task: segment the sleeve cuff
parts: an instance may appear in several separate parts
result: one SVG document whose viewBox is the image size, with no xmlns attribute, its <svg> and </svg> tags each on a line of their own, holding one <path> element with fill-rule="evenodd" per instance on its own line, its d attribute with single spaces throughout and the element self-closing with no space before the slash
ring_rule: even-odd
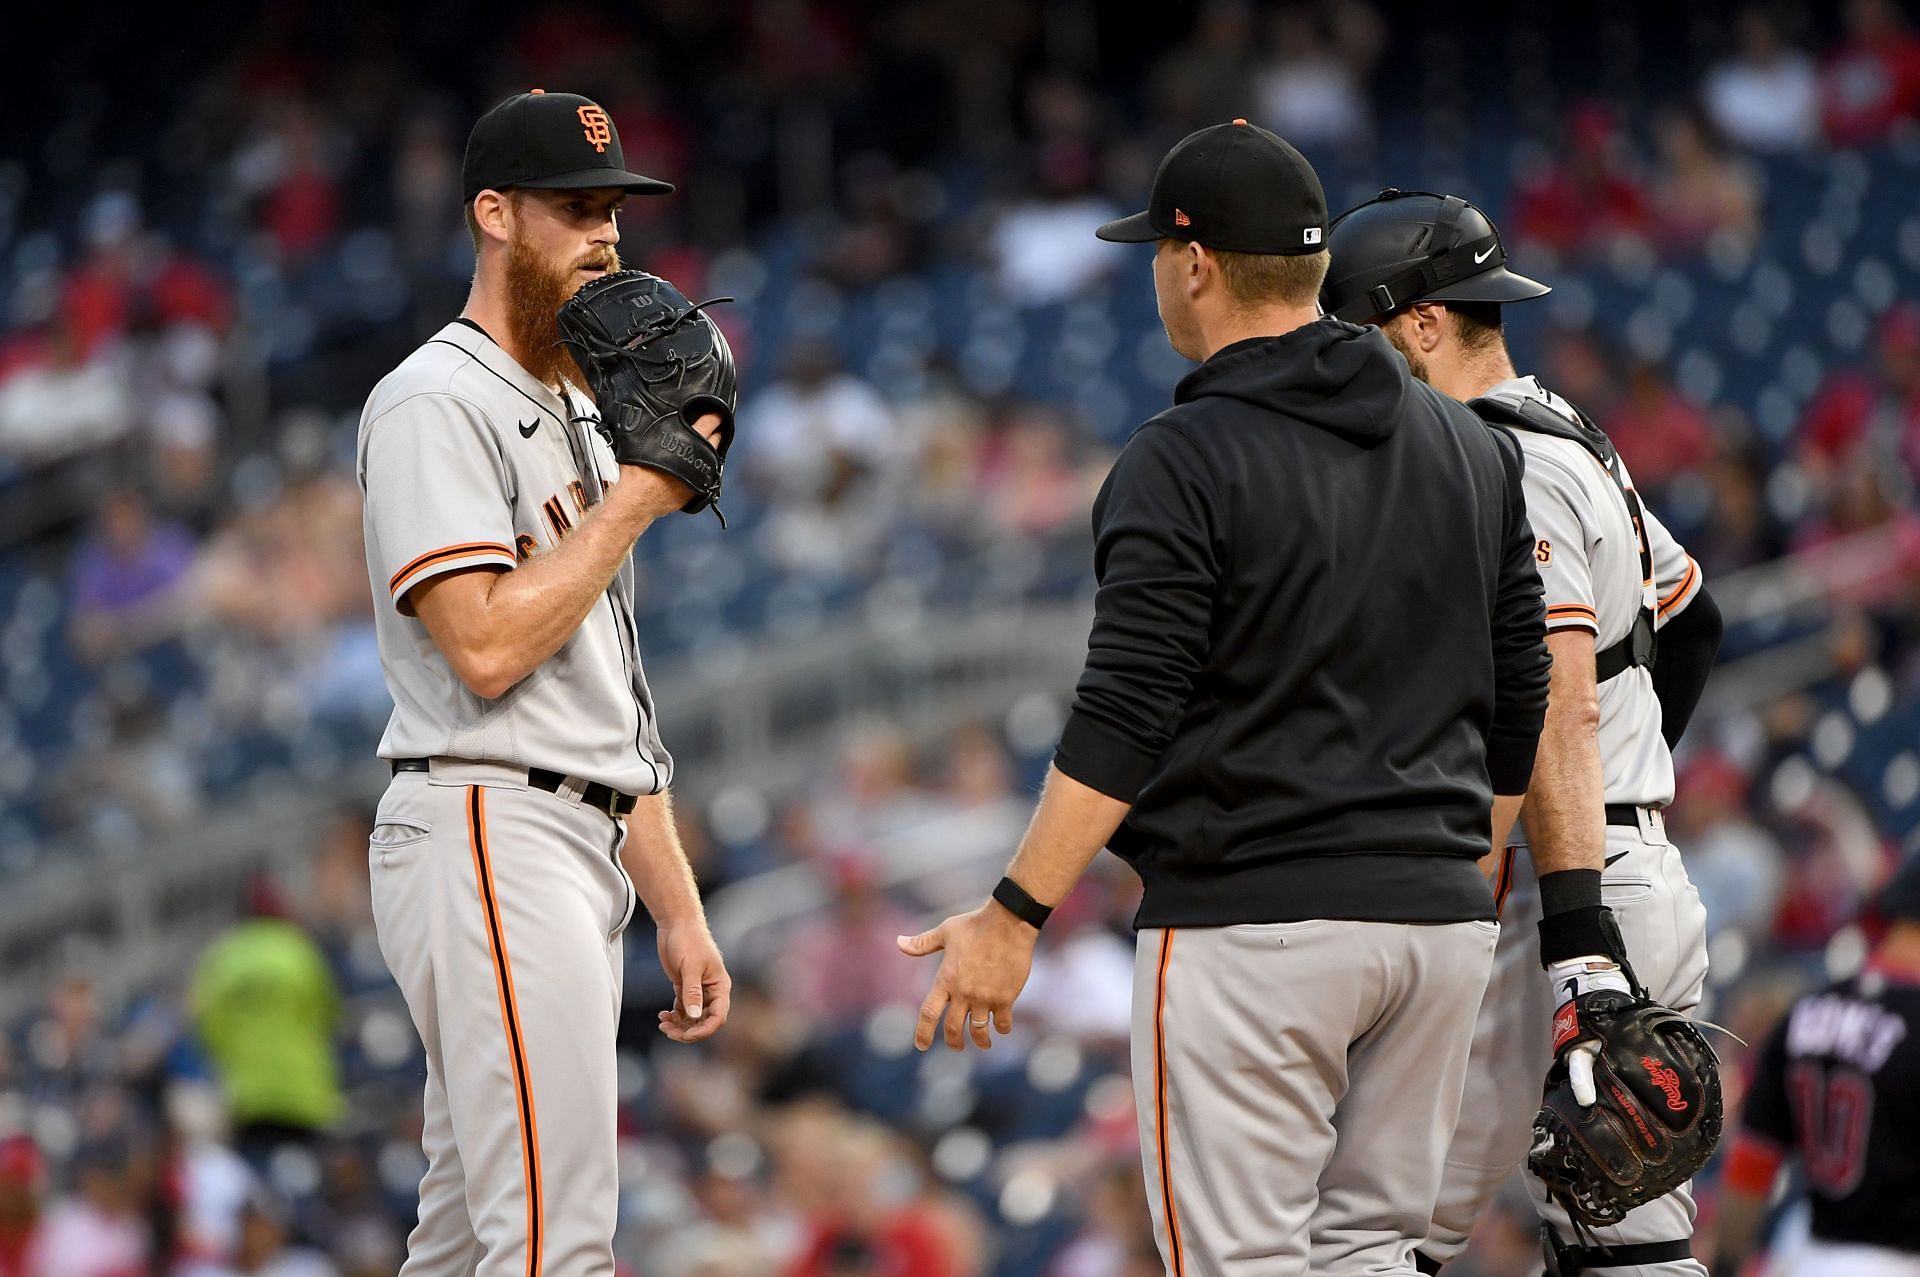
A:
<svg viewBox="0 0 1920 1277">
<path fill-rule="evenodd" d="M 390 594 L 397 606 L 411 587 L 434 576 L 459 568 L 497 562 L 510 569 L 515 566 L 516 560 L 512 547 L 499 543 L 475 542 L 455 544 L 429 551 L 409 561 L 391 576 L 389 583 Z"/>
<path fill-rule="evenodd" d="M 1527 792 L 1533 770 L 1537 748 L 1537 737 L 1516 738 L 1495 736 L 1489 739 L 1487 749 L 1487 766 L 1493 794 L 1507 798 L 1521 796 Z"/>
<path fill-rule="evenodd" d="M 1069 717 L 1054 758 L 1054 765 L 1064 774 L 1111 798 L 1131 804 L 1159 761 L 1159 753 L 1146 751 L 1135 741 L 1115 734 L 1105 727 L 1092 721 L 1076 710 Z"/>
<path fill-rule="evenodd" d="M 1659 599 L 1656 611 L 1656 621 L 1663 624 L 1686 607 L 1701 586 L 1703 578 L 1696 561 L 1688 556 L 1686 571 L 1673 589 Z"/>
<path fill-rule="evenodd" d="M 1598 634 L 1597 613 L 1592 606 L 1570 603 L 1550 606 L 1546 609 L 1545 620 L 1546 630 L 1551 631 L 1579 628 Z"/>
</svg>

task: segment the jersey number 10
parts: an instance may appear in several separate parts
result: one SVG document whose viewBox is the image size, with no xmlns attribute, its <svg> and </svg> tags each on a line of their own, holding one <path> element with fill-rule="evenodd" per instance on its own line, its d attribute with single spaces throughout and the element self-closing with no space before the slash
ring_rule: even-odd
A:
<svg viewBox="0 0 1920 1277">
<path fill-rule="evenodd" d="M 1811 1059 L 1792 1062 L 1786 1078 L 1794 1109 L 1800 1150 L 1811 1185 L 1826 1197 L 1842 1198 L 1857 1189 L 1863 1177 L 1875 1098 L 1870 1079 L 1850 1067 L 1825 1065 Z"/>
</svg>

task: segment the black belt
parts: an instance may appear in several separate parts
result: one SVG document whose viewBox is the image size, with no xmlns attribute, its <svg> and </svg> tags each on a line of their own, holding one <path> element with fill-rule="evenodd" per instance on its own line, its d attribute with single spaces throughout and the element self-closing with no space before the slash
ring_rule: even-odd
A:
<svg viewBox="0 0 1920 1277">
<path fill-rule="evenodd" d="M 1551 1231 L 1551 1226 L 1542 1224 L 1543 1246 L 1547 1256 L 1546 1272 L 1551 1277 L 1576 1277 L 1580 1274 L 1614 1268 L 1661 1264 L 1692 1258 L 1690 1239 L 1681 1239 L 1659 1242 L 1585 1246 L 1562 1246 Z"/>
<path fill-rule="evenodd" d="M 1640 812 L 1644 810 L 1658 810 L 1645 808 L 1632 804 L 1605 804 L 1605 819 L 1607 825 L 1638 828 L 1640 824 Z"/>
<path fill-rule="evenodd" d="M 583 805 L 605 813 L 611 818 L 617 818 L 631 812 L 637 804 L 638 798 L 598 782 L 591 782 L 582 790 L 581 800 Z M 549 770 L 534 768 L 527 771 L 527 783 L 532 787 L 556 793 L 566 784 L 565 774 Z M 400 758 L 391 761 L 392 774 L 429 771 L 429 760 L 425 758 Z"/>
</svg>

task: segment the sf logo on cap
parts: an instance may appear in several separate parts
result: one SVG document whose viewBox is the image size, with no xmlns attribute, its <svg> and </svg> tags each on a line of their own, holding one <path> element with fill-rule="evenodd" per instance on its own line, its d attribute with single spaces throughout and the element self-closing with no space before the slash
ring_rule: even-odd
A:
<svg viewBox="0 0 1920 1277">
<path fill-rule="evenodd" d="M 577 108 L 577 114 L 583 126 L 584 134 L 587 140 L 594 145 L 596 151 L 603 153 L 612 139 L 610 120 L 600 106 L 589 104 Z"/>
</svg>

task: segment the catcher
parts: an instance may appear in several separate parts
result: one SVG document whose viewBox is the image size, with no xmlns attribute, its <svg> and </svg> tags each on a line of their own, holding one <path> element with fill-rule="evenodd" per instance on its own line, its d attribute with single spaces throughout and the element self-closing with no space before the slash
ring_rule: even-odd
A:
<svg viewBox="0 0 1920 1277">
<path fill-rule="evenodd" d="M 677 993 L 659 1027 L 676 1042 L 708 1038 L 727 1020 L 730 986 L 671 818 L 672 759 L 662 743 L 635 636 L 633 544 L 655 519 L 718 499 L 737 395 L 731 351 L 713 323 L 665 280 L 619 268 L 617 212 L 623 198 L 672 190 L 625 169 L 617 133 L 600 107 L 582 97 L 536 91 L 507 99 L 475 124 L 462 173 L 477 264 L 468 306 L 373 389 L 359 426 L 358 469 L 379 649 L 395 709 L 379 750 L 394 772 L 369 845 L 377 938 L 420 1034 L 427 1060 L 422 1143 L 428 1159 L 405 1275 L 610 1275 L 618 1199 L 615 1035 L 622 999 L 622 934 L 639 902 L 657 922 L 659 958 Z"/>
<path fill-rule="evenodd" d="M 1458 1254 L 1500 1182 L 1525 1161 L 1543 1218 L 1549 1272 L 1705 1277 L 1690 1251 L 1694 1208 L 1685 1183 L 1710 1155 L 1722 1121 L 1719 1079 L 1712 1051 L 1684 1013 L 1699 1004 L 1706 970 L 1705 913 L 1661 822 L 1674 788 L 1671 752 L 1698 700 L 1718 645 L 1721 622 L 1696 565 L 1639 499 L 1608 439 L 1578 408 L 1512 368 L 1502 332 L 1502 305 L 1543 296 L 1548 287 L 1509 271 L 1496 229 L 1480 210 L 1459 197 L 1391 190 L 1337 219 L 1328 234 L 1332 263 L 1321 304 L 1336 319 L 1379 326 L 1418 376 L 1515 436 L 1526 455 L 1524 482 L 1553 660 L 1547 715 L 1522 813 L 1523 837 L 1496 828 L 1490 867 L 1503 922 L 1494 973 L 1482 1002 L 1462 1109 L 1432 1227 L 1415 1258 L 1426 1273 Z"/>
</svg>

